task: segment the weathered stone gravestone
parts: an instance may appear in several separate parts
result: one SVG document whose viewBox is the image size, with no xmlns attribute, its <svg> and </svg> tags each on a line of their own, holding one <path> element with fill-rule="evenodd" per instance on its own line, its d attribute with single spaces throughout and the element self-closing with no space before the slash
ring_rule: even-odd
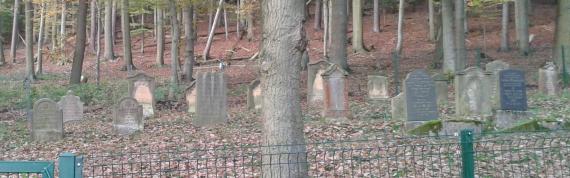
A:
<svg viewBox="0 0 570 178">
<path fill-rule="evenodd" d="M 143 107 L 133 98 L 129 97 L 125 97 L 120 100 L 116 107 L 114 112 L 114 116 L 113 125 L 116 132 L 120 135 L 129 135 L 134 133 L 138 131 L 142 131 L 144 128 L 143 111 Z"/>
<path fill-rule="evenodd" d="M 308 69 L 308 78 L 307 82 L 308 86 L 307 91 L 308 98 L 307 96 L 308 102 L 309 104 L 315 106 L 321 106 L 323 101 L 324 89 L 324 85 L 322 77 L 322 75 L 325 71 L 325 70 L 332 64 L 324 60 L 323 60 L 313 63 L 309 64 Z"/>
<path fill-rule="evenodd" d="M 500 106 L 499 99 L 499 93 L 498 89 L 499 77 L 499 72 L 502 70 L 509 69 L 509 64 L 500 60 L 496 60 L 487 64 L 486 65 L 486 72 L 492 74 L 491 76 L 490 87 L 491 91 L 490 96 L 492 107 L 492 109 L 499 109 L 499 104 Z"/>
<path fill-rule="evenodd" d="M 456 103 L 456 113 L 458 117 L 468 116 L 473 117 L 480 117 L 479 119 L 483 119 L 481 117 L 492 116 L 491 103 L 491 89 L 490 82 L 492 74 L 488 73 L 484 73 L 480 68 L 474 67 L 470 67 L 463 71 L 456 74 L 455 79 Z"/>
<path fill-rule="evenodd" d="M 324 82 L 324 104 L 323 117 L 330 119 L 346 119 L 350 117 L 350 113 L 348 93 L 348 82 L 346 78 L 348 73 L 335 64 L 330 66 L 322 75 Z"/>
<path fill-rule="evenodd" d="M 433 75 L 432 78 L 434 80 L 436 93 L 437 97 L 437 104 L 441 106 L 442 105 L 444 105 L 448 103 L 448 79 L 445 75 L 441 74 L 438 73 L 438 74 Z"/>
<path fill-rule="evenodd" d="M 62 109 L 63 113 L 63 122 L 71 121 L 76 120 L 82 120 L 83 118 L 83 114 L 84 110 L 83 103 L 77 95 L 76 97 L 70 89 L 67 94 L 67 95 L 63 96 L 59 102 L 58 103 L 59 107 Z"/>
<path fill-rule="evenodd" d="M 396 96 L 392 97 L 391 102 L 391 111 L 392 119 L 396 120 L 405 121 L 406 119 L 406 109 L 405 104 L 406 106 L 405 99 L 405 93 L 401 92 Z"/>
<path fill-rule="evenodd" d="M 185 99 L 188 106 L 188 113 L 194 113 L 196 112 L 197 98 L 196 99 L 197 92 L 196 85 L 196 81 L 192 81 L 189 86 L 185 88 Z"/>
<path fill-rule="evenodd" d="M 408 74 L 408 75 L 404 82 L 404 88 L 406 107 L 406 116 L 408 121 L 428 121 L 440 118 L 439 117 L 437 104 L 436 91 L 434 82 L 425 70 L 416 70 Z"/>
<path fill-rule="evenodd" d="M 368 75 L 368 84 L 367 82 L 368 90 L 368 99 L 372 101 L 382 101 L 390 98 L 389 93 L 389 85 L 388 78 L 384 76 L 380 75 Z"/>
<path fill-rule="evenodd" d="M 156 102 L 153 94 L 154 93 L 155 85 L 154 78 L 147 75 L 143 73 L 139 73 L 128 77 L 129 81 L 129 96 L 137 100 L 139 104 L 143 107 L 143 114 L 145 118 L 154 116 L 155 106 Z"/>
<path fill-rule="evenodd" d="M 524 72 L 520 70 L 508 69 L 500 71 L 499 76 L 500 105 L 500 110 L 522 111 L 526 111 L 528 107 L 527 102 L 526 85 Z"/>
<path fill-rule="evenodd" d="M 262 106 L 262 92 L 261 88 L 260 81 L 261 80 L 257 79 L 253 81 L 252 81 L 248 87 L 247 96 L 247 105 L 249 110 L 261 110 Z"/>
<path fill-rule="evenodd" d="M 555 66 L 553 62 L 547 62 L 545 66 L 539 69 L 539 78 L 538 83 L 539 91 L 544 94 L 551 96 L 555 96 L 558 95 L 559 91 L 559 87 L 558 70 L 556 66 Z"/>
<path fill-rule="evenodd" d="M 196 85 L 197 89 L 197 99 L 196 116 L 192 123 L 197 126 L 212 126 L 218 124 L 225 123 L 227 120 L 227 88 L 224 73 L 213 73 L 210 72 L 202 74 L 198 76 Z"/>
<path fill-rule="evenodd" d="M 53 101 L 49 99 L 45 98 L 39 100 L 34 103 L 33 110 L 33 116 L 31 126 L 31 130 L 32 140 L 42 142 L 49 142 L 58 140 L 63 139 L 64 130 L 63 127 L 63 115 L 62 111 L 58 105 Z"/>
</svg>

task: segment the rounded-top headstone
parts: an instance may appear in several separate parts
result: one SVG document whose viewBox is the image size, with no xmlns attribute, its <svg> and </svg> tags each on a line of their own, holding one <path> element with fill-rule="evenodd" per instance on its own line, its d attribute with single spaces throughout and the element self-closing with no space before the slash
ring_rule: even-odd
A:
<svg viewBox="0 0 570 178">
<path fill-rule="evenodd" d="M 35 102 L 33 107 L 32 130 L 32 138 L 34 141 L 45 142 L 55 141 L 59 140 L 63 138 L 63 120 L 62 111 L 58 105 L 58 104 L 50 99 L 44 98 Z"/>
</svg>

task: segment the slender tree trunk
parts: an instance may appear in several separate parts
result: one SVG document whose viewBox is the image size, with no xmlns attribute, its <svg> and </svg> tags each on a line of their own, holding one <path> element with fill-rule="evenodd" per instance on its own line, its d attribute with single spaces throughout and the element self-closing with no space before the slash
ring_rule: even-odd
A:
<svg viewBox="0 0 570 178">
<path fill-rule="evenodd" d="M 111 32 L 112 42 L 115 46 L 116 42 L 116 34 L 117 32 L 116 27 L 117 21 L 116 23 L 117 15 L 118 2 L 122 0 L 109 0 L 112 1 L 111 12 L 111 23 L 112 27 Z"/>
<path fill-rule="evenodd" d="M 153 31 L 153 37 L 156 37 L 157 33 L 157 7 L 154 7 L 153 12 L 153 26 L 154 24 L 153 28 L 154 26 Z"/>
<path fill-rule="evenodd" d="M 90 30 L 90 45 L 93 52 L 96 52 L 96 41 L 97 25 L 97 15 L 95 14 L 98 14 L 97 7 L 97 0 L 91 0 L 90 5 L 91 14 L 90 21 L 91 19 Z"/>
<path fill-rule="evenodd" d="M 430 41 L 435 41 L 436 31 L 435 32 L 434 15 L 435 8 L 434 5 L 434 0 L 429 0 L 428 5 L 428 18 L 429 28 L 428 37 Z"/>
<path fill-rule="evenodd" d="M 203 55 L 203 60 L 205 61 L 208 59 L 211 46 L 214 34 L 215 34 L 215 28 L 217 24 L 221 12 L 221 8 L 223 7 L 224 0 L 220 0 L 218 4 L 218 7 L 215 14 L 214 20 L 212 26 L 212 28 L 209 33 L 206 46 Z"/>
<path fill-rule="evenodd" d="M 43 48 L 44 38 L 43 38 L 45 31 L 45 14 L 46 2 L 42 3 L 40 11 L 40 24 L 38 36 L 37 47 L 37 65 L 35 73 L 36 73 L 36 76 L 38 76 L 42 75 L 43 71 L 43 67 L 42 69 L 43 63 Z"/>
<path fill-rule="evenodd" d="M 246 37 L 248 41 L 252 41 L 254 36 L 253 31 L 254 24 L 253 15 L 254 12 L 250 10 L 247 14 L 246 18 L 247 28 L 247 33 Z M 245 2 L 254 3 L 253 1 L 249 0 Z"/>
<path fill-rule="evenodd" d="M 467 0 L 463 0 L 463 13 L 464 21 L 463 19 L 464 33 L 466 33 L 466 35 L 469 31 L 468 25 L 468 21 L 467 10 L 468 10 L 467 5 Z"/>
<path fill-rule="evenodd" d="M 162 8 L 158 7 L 157 12 L 157 33 L 156 37 L 157 41 L 156 56 L 156 62 L 157 66 L 162 67 L 164 64 L 164 35 L 165 37 L 163 21 L 164 21 L 164 13 Z"/>
<path fill-rule="evenodd" d="M 140 50 L 141 52 L 141 56 L 145 57 L 144 56 L 145 40 L 145 30 L 144 26 L 145 20 L 144 21 L 145 17 L 144 14 L 145 13 L 141 14 L 141 20 L 140 18 L 141 24 L 140 28 L 141 30 L 141 46 Z"/>
<path fill-rule="evenodd" d="M 456 66 L 456 70 L 462 70 L 465 68 L 466 64 L 466 59 L 465 34 L 465 28 L 460 28 L 464 26 L 465 18 L 465 5 L 463 0 L 459 0 L 455 2 L 455 35 L 456 59 L 456 63 L 455 61 Z"/>
<path fill-rule="evenodd" d="M 304 138 L 300 99 L 300 75 L 300 61 L 307 44 L 303 25 L 304 19 L 305 1 L 297 0 L 262 0 L 263 34 L 261 49 L 263 50 L 261 58 L 262 62 L 261 77 L 262 89 L 264 94 L 262 118 L 264 119 L 262 132 L 263 136 L 263 145 L 281 145 L 261 148 L 263 156 L 262 163 L 262 177 L 308 177 L 307 152 Z"/>
<path fill-rule="evenodd" d="M 237 5 L 236 14 L 237 18 L 236 19 L 236 32 L 238 42 L 240 39 L 241 41 L 241 29 L 242 25 L 241 14 L 241 0 L 236 0 Z"/>
<path fill-rule="evenodd" d="M 373 14 L 373 32 L 380 32 L 380 15 L 379 0 L 373 0 L 373 9 L 374 7 Z"/>
<path fill-rule="evenodd" d="M 224 21 L 224 27 L 225 35 L 225 39 L 228 40 L 228 25 L 227 12 L 225 6 L 223 7 Z"/>
<path fill-rule="evenodd" d="M 51 49 L 56 49 L 57 45 L 57 16 L 53 16 L 53 18 L 51 24 L 51 40 L 50 38 L 51 44 Z"/>
<path fill-rule="evenodd" d="M 100 46 L 101 26 L 102 22 L 101 17 L 101 7 L 96 2 L 97 10 L 97 23 L 96 42 L 96 83 L 99 87 L 100 81 L 100 58 L 101 44 Z"/>
<path fill-rule="evenodd" d="M 323 21 L 324 25 L 323 42 L 323 56 L 327 57 L 328 56 L 329 38 L 330 29 L 329 18 L 330 18 L 329 13 L 329 7 L 328 9 L 329 4 L 329 0 L 322 0 L 323 2 Z"/>
<path fill-rule="evenodd" d="M 529 37 L 528 10 L 528 1 L 524 0 L 518 0 L 520 1 L 515 1 L 515 11 L 517 11 L 517 19 L 516 17 L 517 23 L 517 34 L 518 46 L 520 53 L 526 56 L 530 52 L 529 41 Z"/>
<path fill-rule="evenodd" d="M 77 24 L 76 33 L 76 41 L 73 61 L 70 80 L 70 84 L 79 84 L 81 79 L 82 71 L 83 64 L 85 51 L 86 36 L 87 6 L 87 0 L 79 0 L 76 23 Z"/>
<path fill-rule="evenodd" d="M 15 0 L 14 3 L 13 16 L 12 33 L 11 40 L 11 44 L 10 57 L 12 58 L 12 62 L 15 63 L 16 63 L 16 53 L 18 37 L 19 30 L 17 16 L 18 18 L 19 10 L 19 0 Z"/>
<path fill-rule="evenodd" d="M 212 25 L 214 22 L 214 10 L 215 0 L 207 0 L 208 2 L 208 32 L 210 32 L 213 26 Z"/>
<path fill-rule="evenodd" d="M 562 63 L 561 48 L 564 47 L 565 49 L 565 59 L 564 64 L 565 62 L 566 71 L 570 71 L 570 1 L 566 0 L 559 0 L 558 3 L 557 15 L 556 24 L 555 39 L 554 52 L 553 56 L 555 61 L 559 67 L 560 70 L 563 71 Z"/>
<path fill-rule="evenodd" d="M 347 48 L 347 25 L 348 17 L 346 14 L 346 10 L 347 3 L 343 1 L 333 0 L 331 4 L 332 8 L 331 14 L 331 18 L 336 20 L 331 20 L 331 33 L 336 35 L 332 35 L 330 47 L 329 61 L 332 63 L 337 64 L 345 70 L 348 70 L 347 55 L 346 46 Z"/>
<path fill-rule="evenodd" d="M 4 52 L 4 45 L 3 47 L 4 40 L 2 36 L 0 36 L 0 66 L 3 66 L 6 62 Z"/>
<path fill-rule="evenodd" d="M 363 41 L 362 20 L 362 0 L 352 0 L 353 12 L 353 16 L 352 14 L 353 20 L 352 24 L 353 26 L 353 33 L 352 42 L 353 52 L 356 53 L 360 53 L 365 52 L 365 50 L 363 45 Z"/>
<path fill-rule="evenodd" d="M 171 52 L 171 86 L 169 92 L 169 97 L 174 98 L 175 91 L 178 85 L 178 71 L 179 49 L 178 45 L 179 45 L 180 34 L 179 33 L 179 27 L 177 17 L 177 12 L 176 1 L 174 0 L 169 0 L 169 11 L 171 12 L 170 16 L 171 22 L 172 27 L 171 28 L 172 35 Z"/>
<path fill-rule="evenodd" d="M 135 70 L 136 68 L 133 63 L 132 58 L 131 43 L 129 15 L 128 8 L 129 10 L 129 0 L 122 0 L 121 16 L 123 40 L 123 47 L 124 55 L 123 57 L 125 61 L 125 65 L 122 69 L 128 70 L 130 65 L 132 70 Z"/>
<path fill-rule="evenodd" d="M 403 34 L 404 22 L 403 24 L 404 18 L 404 10 L 405 0 L 400 0 L 399 5 L 399 11 L 398 26 L 397 43 L 395 51 L 396 52 L 398 56 L 402 56 L 403 40 Z"/>
<path fill-rule="evenodd" d="M 509 2 L 503 2 L 502 7 L 502 11 L 501 32 L 501 36 L 500 51 L 509 51 L 509 30 L 508 26 L 509 22 Z"/>
<path fill-rule="evenodd" d="M 193 81 L 194 80 L 192 74 L 193 74 L 194 54 L 194 39 L 193 18 L 192 16 L 193 12 L 193 8 L 192 4 L 191 4 L 186 7 L 185 8 L 183 12 L 184 19 L 185 39 L 185 61 L 184 66 L 185 80 L 189 82 Z M 237 23 L 239 24 L 239 19 Z"/>
<path fill-rule="evenodd" d="M 314 29 L 319 30 L 321 30 L 322 16 L 321 17 L 322 11 L 322 1 L 324 0 L 314 0 L 315 2 L 315 6 L 314 25 Z"/>
<path fill-rule="evenodd" d="M 443 69 L 444 73 L 455 73 L 457 69 L 456 68 L 455 60 L 456 56 L 455 48 L 454 43 L 454 37 L 453 22 L 454 16 L 453 11 L 452 0 L 441 0 L 442 22 L 442 30 L 443 34 L 442 38 L 443 42 L 443 57 L 444 55 Z"/>
<path fill-rule="evenodd" d="M 66 17 L 67 15 L 66 10 L 67 2 L 64 0 L 62 0 L 61 14 L 60 31 L 60 44 L 59 44 L 62 51 L 65 45 L 66 31 Z"/>
<path fill-rule="evenodd" d="M 26 74 L 27 78 L 31 81 L 35 80 L 34 70 L 34 66 L 33 41 L 33 18 L 32 20 L 33 7 L 32 0 L 24 0 L 25 12 L 25 42 L 26 48 L 25 46 L 26 66 Z"/>
<path fill-rule="evenodd" d="M 107 60 L 114 60 L 115 58 L 113 47 L 114 45 L 113 38 L 114 34 L 112 22 L 114 21 L 112 19 L 113 15 L 112 10 L 113 4 L 113 0 L 106 0 L 105 5 L 105 23 L 104 36 L 105 40 L 104 53 L 104 59 Z"/>
<path fill-rule="evenodd" d="M 328 30 L 327 35 L 328 33 L 327 40 L 328 38 L 327 45 L 328 43 L 330 48 L 330 46 L 332 37 L 331 28 L 332 20 L 334 20 L 330 17 L 333 15 L 331 15 L 333 10 L 332 7 L 332 0 L 328 0 L 330 1 L 327 1 L 328 7 L 327 5 L 328 9 L 328 19 L 327 17 Z"/>
</svg>

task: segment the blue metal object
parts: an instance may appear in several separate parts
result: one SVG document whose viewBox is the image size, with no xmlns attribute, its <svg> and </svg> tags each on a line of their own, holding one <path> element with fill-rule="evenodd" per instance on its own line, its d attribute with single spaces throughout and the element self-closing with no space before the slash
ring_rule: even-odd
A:
<svg viewBox="0 0 570 178">
<path fill-rule="evenodd" d="M 59 175 L 60 177 L 71 178 L 82 178 L 83 157 L 81 156 L 77 156 L 72 153 L 66 152 L 60 154 L 59 159 Z"/>
<path fill-rule="evenodd" d="M 52 161 L 0 161 L 0 173 L 33 173 L 42 174 L 42 177 L 47 178 L 53 178 L 54 176 L 54 162 Z"/>
</svg>

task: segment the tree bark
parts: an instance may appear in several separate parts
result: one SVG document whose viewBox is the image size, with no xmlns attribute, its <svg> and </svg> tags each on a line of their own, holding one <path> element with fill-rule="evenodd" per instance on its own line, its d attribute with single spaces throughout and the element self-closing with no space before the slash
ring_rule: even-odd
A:
<svg viewBox="0 0 570 178">
<path fill-rule="evenodd" d="M 100 81 L 100 58 L 101 44 L 100 46 L 101 26 L 102 22 L 101 17 L 101 7 L 96 2 L 97 10 L 97 21 L 96 48 L 96 83 L 99 87 Z"/>
<path fill-rule="evenodd" d="M 435 32 L 434 15 L 435 8 L 434 5 L 434 0 L 429 0 L 428 5 L 428 18 L 429 28 L 428 37 L 430 41 L 435 41 L 436 31 Z"/>
<path fill-rule="evenodd" d="M 323 21 L 324 25 L 323 42 L 323 55 L 324 57 L 328 57 L 329 39 L 330 28 L 329 19 L 330 18 L 329 13 L 329 7 L 328 9 L 329 4 L 329 0 L 323 0 Z"/>
<path fill-rule="evenodd" d="M 177 16 L 177 12 L 176 1 L 174 0 L 169 0 L 169 11 L 171 12 L 170 17 L 172 27 L 171 28 L 172 35 L 171 52 L 171 86 L 169 92 L 169 96 L 174 99 L 176 89 L 178 86 L 178 70 L 179 50 L 179 46 L 178 48 L 180 38 L 178 21 Z"/>
<path fill-rule="evenodd" d="M 502 7 L 502 12 L 501 31 L 501 36 L 500 51 L 509 51 L 509 31 L 508 27 L 509 21 L 509 2 L 507 1 L 508 2 L 503 2 Z"/>
<path fill-rule="evenodd" d="M 465 34 L 465 28 L 463 28 L 465 23 L 465 5 L 463 0 L 457 0 L 459 1 L 455 1 L 455 33 L 456 63 L 455 61 L 456 66 L 456 70 L 460 70 L 460 71 L 464 69 L 466 65 L 466 59 Z"/>
<path fill-rule="evenodd" d="M 400 0 L 399 3 L 399 11 L 398 26 L 397 43 L 395 51 L 396 52 L 398 56 L 402 56 L 403 40 L 403 34 L 404 22 L 403 24 L 404 18 L 404 10 L 405 0 Z"/>
<path fill-rule="evenodd" d="M 236 14 L 237 18 L 236 19 L 236 32 L 238 42 L 240 39 L 241 41 L 241 30 L 242 26 L 241 7 L 241 0 L 236 0 L 237 5 Z M 191 15 L 193 15 L 192 13 Z"/>
<path fill-rule="evenodd" d="M 380 15 L 379 0 L 373 0 L 373 32 L 380 32 Z"/>
<path fill-rule="evenodd" d="M 321 30 L 322 16 L 321 17 L 322 11 L 322 0 L 314 0 L 315 2 L 315 6 L 314 25 L 314 29 L 319 30 Z"/>
<path fill-rule="evenodd" d="M 365 50 L 363 44 L 362 20 L 362 0 L 352 0 L 353 12 L 352 11 L 353 15 L 352 14 L 353 20 L 352 24 L 353 26 L 353 32 L 352 43 L 353 51 L 354 53 L 358 53 L 365 52 Z"/>
<path fill-rule="evenodd" d="M 184 66 L 185 80 L 189 82 L 193 81 L 193 75 L 194 53 L 194 40 L 193 17 L 192 18 L 193 11 L 193 5 L 191 4 L 186 7 L 185 8 L 183 12 L 184 19 L 185 39 L 185 61 Z"/>
<path fill-rule="evenodd" d="M 116 24 L 117 14 L 118 2 L 122 0 L 109 0 L 112 1 L 111 12 L 111 24 L 112 28 L 111 31 L 112 43 L 115 44 L 116 44 Z"/>
<path fill-rule="evenodd" d="M 225 6 L 223 7 L 224 21 L 224 28 L 225 36 L 225 40 L 228 40 L 228 25 L 227 12 Z"/>
<path fill-rule="evenodd" d="M 213 12 L 215 0 L 207 0 L 209 4 L 208 5 L 208 32 L 210 32 L 213 26 L 212 25 L 214 22 L 214 10 Z"/>
<path fill-rule="evenodd" d="M 129 1 L 127 0 L 122 0 L 121 16 L 123 40 L 123 47 L 124 55 L 123 57 L 125 61 L 125 65 L 122 69 L 128 70 L 130 65 L 132 70 L 135 70 L 136 68 L 133 63 L 132 59 L 131 42 L 130 29 L 129 14 L 128 10 L 129 6 Z"/>
<path fill-rule="evenodd" d="M 224 0 L 220 0 L 218 4 L 218 7 L 216 11 L 212 26 L 212 28 L 209 33 L 207 41 L 206 46 L 203 53 L 203 60 L 206 62 L 209 56 L 209 53 L 211 46 L 215 30 L 221 12 L 221 8 L 223 7 Z"/>
<path fill-rule="evenodd" d="M 43 38 L 45 31 L 45 14 L 46 2 L 42 3 L 40 11 L 40 24 L 38 36 L 37 47 L 37 65 L 35 73 L 36 73 L 36 76 L 38 76 L 42 75 L 43 71 L 43 67 L 42 69 L 43 63 L 43 48 L 44 38 Z"/>
<path fill-rule="evenodd" d="M 564 0 L 559 0 L 558 3 L 557 15 L 556 24 L 555 39 L 554 52 L 553 56 L 556 63 L 560 70 L 562 71 L 562 64 L 561 48 L 564 47 L 565 49 L 565 56 L 564 64 L 565 62 L 566 71 L 570 71 L 570 1 Z"/>
<path fill-rule="evenodd" d="M 442 22 L 442 29 L 443 35 L 442 34 L 443 45 L 443 54 L 444 58 L 443 65 L 443 69 L 444 73 L 455 73 L 457 69 L 455 62 L 456 55 L 454 43 L 454 37 L 453 22 L 454 16 L 453 11 L 452 0 L 441 0 Z"/>
<path fill-rule="evenodd" d="M 62 0 L 61 14 L 60 31 L 60 44 L 59 44 L 61 49 L 63 50 L 66 36 L 66 17 L 67 15 L 66 10 L 67 2 L 64 0 Z"/>
<path fill-rule="evenodd" d="M 0 36 L 0 66 L 3 66 L 6 62 L 4 53 L 4 49 L 3 45 L 4 41 L 2 36 Z"/>
<path fill-rule="evenodd" d="M 517 25 L 517 34 L 518 46 L 519 50 L 522 55 L 528 55 L 530 51 L 529 42 L 529 38 L 528 11 L 528 1 L 524 0 L 518 0 L 520 1 L 515 1 L 515 11 L 517 11 L 517 17 L 516 15 Z"/>
<path fill-rule="evenodd" d="M 115 57 L 113 48 L 114 44 L 113 39 L 114 34 L 113 27 L 112 23 L 113 23 L 112 17 L 113 17 L 112 9 L 113 5 L 113 0 L 106 0 L 105 5 L 105 23 L 104 36 L 105 40 L 104 53 L 104 59 L 107 60 L 114 60 Z"/>
<path fill-rule="evenodd" d="M 247 14 L 246 18 L 247 28 L 247 32 L 246 37 L 248 41 L 252 41 L 254 36 L 253 31 L 254 24 L 253 15 L 254 12 L 250 10 Z M 254 3 L 253 1 L 249 0 L 245 2 Z"/>
<path fill-rule="evenodd" d="M 76 31 L 76 41 L 73 61 L 70 80 L 70 84 L 79 84 L 81 79 L 82 71 L 83 64 L 85 51 L 86 35 L 87 4 L 87 0 L 78 0 L 79 6 L 77 13 L 77 17 L 76 22 L 77 26 Z"/>
<path fill-rule="evenodd" d="M 261 46 L 261 77 L 262 89 L 264 94 L 263 101 L 263 145 L 280 145 L 262 148 L 262 167 L 263 177 L 308 177 L 307 153 L 303 130 L 303 121 L 301 116 L 300 91 L 300 61 L 307 44 L 303 25 L 304 21 L 305 1 L 301 0 L 262 0 L 263 36 Z"/>
<path fill-rule="evenodd" d="M 26 48 L 25 46 L 26 66 L 26 74 L 27 78 L 31 81 L 35 81 L 34 68 L 34 61 L 33 56 L 34 58 L 33 49 L 33 18 L 32 20 L 33 7 L 32 0 L 24 0 L 25 12 L 25 42 Z"/>
<path fill-rule="evenodd" d="M 90 27 L 90 45 L 93 52 L 96 52 L 96 41 L 97 23 L 97 16 L 96 14 L 98 13 L 97 8 L 97 0 L 91 0 L 90 5 L 91 16 L 90 18 L 91 22 Z"/>
<path fill-rule="evenodd" d="M 145 22 L 145 17 L 143 12 L 141 15 L 141 20 L 140 18 L 141 24 L 140 28 L 141 32 L 141 49 L 140 47 L 141 56 L 145 57 L 144 56 L 145 40 L 145 30 L 144 26 Z"/>
<path fill-rule="evenodd" d="M 53 16 L 53 18 L 51 24 L 51 40 L 50 38 L 52 48 L 50 49 L 56 49 L 57 45 L 57 40 L 58 42 L 57 35 L 57 16 Z"/>
<path fill-rule="evenodd" d="M 330 27 L 330 32 L 335 35 L 331 35 L 331 42 L 329 48 L 329 61 L 332 63 L 337 64 L 345 70 L 348 70 L 347 55 L 347 49 L 346 51 L 347 43 L 347 25 L 348 17 L 346 13 L 346 9 L 347 3 L 343 1 L 336 0 L 332 0 L 331 7 L 332 5 L 331 17 L 332 19 Z"/>
<path fill-rule="evenodd" d="M 18 37 L 19 28 L 18 26 L 18 22 L 17 18 L 19 13 L 19 0 L 15 0 L 14 3 L 13 16 L 12 33 L 11 40 L 11 44 L 10 57 L 12 58 L 12 62 L 15 63 L 16 63 L 16 52 Z"/>
<path fill-rule="evenodd" d="M 164 64 L 164 36 L 165 36 L 163 24 L 164 18 L 164 12 L 162 8 L 158 6 L 157 11 L 157 33 L 156 38 L 157 40 L 156 45 L 157 43 L 156 54 L 156 63 L 158 67 L 162 67 Z"/>
</svg>

